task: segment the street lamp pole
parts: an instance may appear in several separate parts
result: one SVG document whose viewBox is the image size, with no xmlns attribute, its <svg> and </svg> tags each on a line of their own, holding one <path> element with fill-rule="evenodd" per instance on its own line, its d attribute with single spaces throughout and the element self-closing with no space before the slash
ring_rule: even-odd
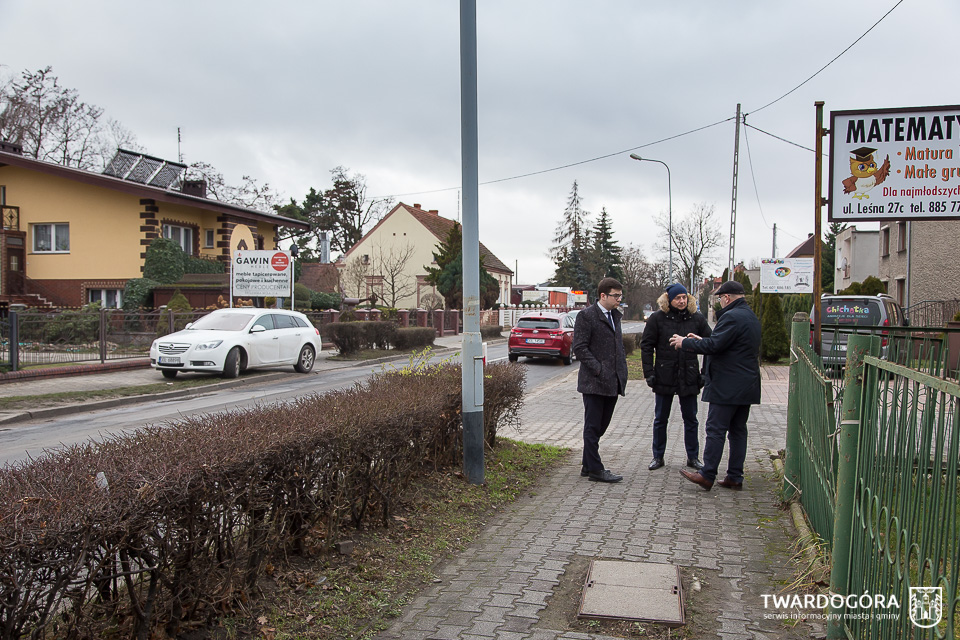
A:
<svg viewBox="0 0 960 640">
<path fill-rule="evenodd" d="M 633 152 L 629 157 L 638 161 L 647 161 L 660 163 L 667 169 L 668 177 L 668 237 L 669 251 L 668 274 L 668 282 L 673 284 L 673 261 L 672 257 L 673 253 L 672 215 L 672 191 L 671 176 L 669 167 L 664 161 L 648 158 L 643 158 Z"/>
<path fill-rule="evenodd" d="M 291 285 L 290 289 L 291 311 L 295 311 L 295 294 L 294 290 L 295 268 L 295 259 L 297 258 L 299 251 L 298 244 L 294 243 L 289 247 L 289 252 L 291 256 L 290 271 L 291 269 Z"/>
</svg>

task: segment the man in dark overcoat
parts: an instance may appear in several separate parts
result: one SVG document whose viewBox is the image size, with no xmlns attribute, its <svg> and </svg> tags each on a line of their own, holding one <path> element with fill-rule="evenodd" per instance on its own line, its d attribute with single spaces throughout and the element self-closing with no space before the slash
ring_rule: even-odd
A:
<svg viewBox="0 0 960 640">
<path fill-rule="evenodd" d="M 622 337 L 621 320 L 622 314 L 618 309 L 622 295 L 622 284 L 614 278 L 603 278 L 598 285 L 598 302 L 578 313 L 575 323 L 573 349 L 580 364 L 578 375 L 578 391 L 582 394 L 584 407 L 583 450 L 581 475 L 598 482 L 619 482 L 623 478 L 604 467 L 599 454 L 599 442 L 609 425 L 619 396 L 624 395 L 627 378 L 626 357 Z"/>
<path fill-rule="evenodd" d="M 699 472 L 679 471 L 685 478 L 707 490 L 711 489 L 716 478 L 726 439 L 730 445 L 726 477 L 716 484 L 728 489 L 741 490 L 747 445 L 747 422 L 751 405 L 761 403 L 761 382 L 759 364 L 761 329 L 760 322 L 747 303 L 743 286 L 735 281 L 727 281 L 720 286 L 717 292 L 722 308 L 711 336 L 706 338 L 691 334 L 687 336 L 674 335 L 669 342 L 676 348 L 705 355 L 704 367 L 705 379 L 702 401 L 710 403 L 706 423 L 706 440 L 703 457 L 703 465 Z"/>
<path fill-rule="evenodd" d="M 701 469 L 697 396 L 704 385 L 697 354 L 672 348 L 669 340 L 674 334 L 685 335 L 692 333 L 704 337 L 711 336 L 711 329 L 705 317 L 698 311 L 696 298 L 688 293 L 683 284 L 675 283 L 669 286 L 656 302 L 660 308 L 647 318 L 640 345 L 644 378 L 655 394 L 652 446 L 652 459 L 647 468 L 652 471 L 663 467 L 667 441 L 667 426 L 673 402 L 673 396 L 677 396 L 683 422 L 687 466 L 697 470 Z"/>
</svg>

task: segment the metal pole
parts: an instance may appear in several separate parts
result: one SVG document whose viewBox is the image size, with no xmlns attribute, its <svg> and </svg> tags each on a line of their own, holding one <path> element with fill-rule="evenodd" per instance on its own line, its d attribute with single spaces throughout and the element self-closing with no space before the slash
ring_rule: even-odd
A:
<svg viewBox="0 0 960 640">
<path fill-rule="evenodd" d="M 816 119 L 815 144 L 815 181 L 814 260 L 813 317 L 814 324 L 813 347 L 816 354 L 821 354 L 821 321 L 822 265 L 821 228 L 822 207 L 825 201 L 822 195 L 822 149 L 825 132 L 823 128 L 823 101 L 815 101 Z"/>
<path fill-rule="evenodd" d="M 728 280 L 734 280 L 735 252 L 735 239 L 737 196 L 738 172 L 739 141 L 739 137 L 741 118 L 741 104 L 737 103 L 736 116 L 735 141 L 733 168 L 731 216 L 730 231 L 728 265 Z"/>
<path fill-rule="evenodd" d="M 670 168 L 664 161 L 642 157 L 632 152 L 629 158 L 639 161 L 648 161 L 660 163 L 667 169 L 668 177 L 668 243 L 669 247 L 668 278 L 668 283 L 673 283 L 673 245 L 672 222 L 672 182 Z"/>
<path fill-rule="evenodd" d="M 462 405 L 464 448 L 464 474 L 470 484 L 482 484 L 484 479 L 483 360 L 480 332 L 479 285 L 480 267 L 478 217 L 478 158 L 476 0 L 460 0 L 461 142 L 461 154 L 463 201 L 463 235 L 462 250 L 464 331 L 462 341 Z"/>
</svg>

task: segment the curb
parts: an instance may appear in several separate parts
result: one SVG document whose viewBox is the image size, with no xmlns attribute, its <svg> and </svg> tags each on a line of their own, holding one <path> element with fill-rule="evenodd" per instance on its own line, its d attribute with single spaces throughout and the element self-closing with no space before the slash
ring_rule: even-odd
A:
<svg viewBox="0 0 960 640">
<path fill-rule="evenodd" d="M 150 358 L 136 358 L 124 360 L 114 360 L 101 363 L 81 364 L 75 364 L 37 369 L 30 369 L 4 373 L 0 374 L 0 384 L 8 382 L 18 382 L 32 379 L 56 377 L 71 375 L 86 375 L 145 368 L 150 366 Z"/>
<path fill-rule="evenodd" d="M 791 499 L 787 504 L 794 525 L 798 532 L 798 539 L 816 540 L 820 537 L 812 531 L 808 524 L 802 508 L 796 499 Z M 825 571 L 826 567 L 813 546 L 807 545 L 802 548 L 803 555 L 808 567 L 815 568 L 819 571 Z M 785 472 L 783 463 L 778 451 L 770 450 L 769 455 L 775 470 L 781 478 Z"/>
</svg>

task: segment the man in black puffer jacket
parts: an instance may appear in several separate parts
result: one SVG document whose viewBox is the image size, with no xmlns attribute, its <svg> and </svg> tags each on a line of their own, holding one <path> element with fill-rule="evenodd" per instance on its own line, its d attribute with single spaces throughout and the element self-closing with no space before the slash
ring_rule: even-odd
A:
<svg viewBox="0 0 960 640">
<path fill-rule="evenodd" d="M 670 285 L 657 301 L 660 309 L 647 318 L 640 345 L 644 378 L 656 395 L 653 429 L 653 458 L 648 467 L 651 471 L 663 467 L 667 440 L 667 426 L 674 395 L 678 396 L 684 427 L 684 440 L 687 457 L 687 466 L 699 470 L 702 466 L 699 460 L 699 425 L 697 417 L 697 396 L 703 384 L 698 357 L 691 352 L 675 350 L 670 344 L 670 336 L 693 334 L 708 338 L 711 330 L 704 316 L 698 312 L 696 298 L 688 293 L 684 286 L 678 283 Z"/>
</svg>

